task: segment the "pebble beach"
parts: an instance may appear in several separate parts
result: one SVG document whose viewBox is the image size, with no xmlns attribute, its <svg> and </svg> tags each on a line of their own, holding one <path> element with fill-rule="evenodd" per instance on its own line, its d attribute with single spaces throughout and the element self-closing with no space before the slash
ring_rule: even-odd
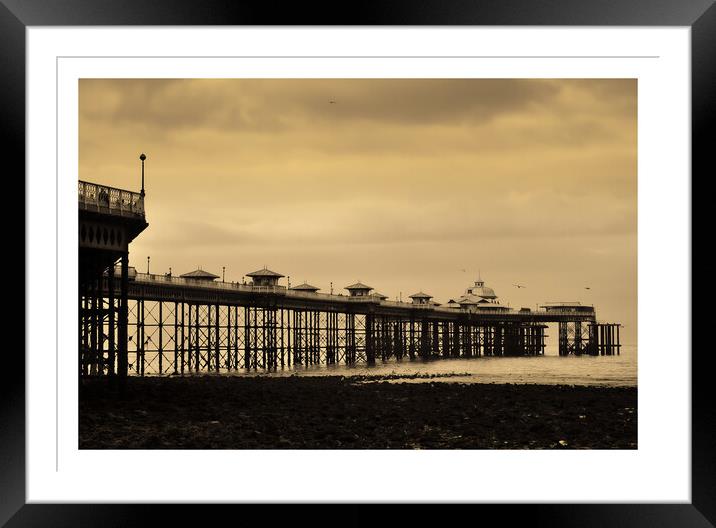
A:
<svg viewBox="0 0 716 528">
<path fill-rule="evenodd" d="M 637 387 L 616 387 L 524 384 L 494 384 L 453 382 L 450 375 L 374 376 L 327 376 L 243 377 L 206 375 L 202 376 L 129 378 L 123 392 L 103 379 L 83 380 L 79 396 L 79 449 L 637 449 Z"/>
</svg>

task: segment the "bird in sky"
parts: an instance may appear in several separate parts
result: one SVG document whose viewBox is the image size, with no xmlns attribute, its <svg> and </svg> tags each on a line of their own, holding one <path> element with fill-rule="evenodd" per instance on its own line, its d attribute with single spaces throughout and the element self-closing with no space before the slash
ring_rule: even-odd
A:
<svg viewBox="0 0 716 528">
<path fill-rule="evenodd" d="M 335 100 L 331 100 L 330 99 L 329 104 L 336 104 L 336 101 Z"/>
<path fill-rule="evenodd" d="M 526 286 L 518 284 L 514 284 L 512 285 L 518 288 L 526 288 Z"/>
<path fill-rule="evenodd" d="M 592 288 L 588 287 L 585 287 L 586 290 L 590 290 Z"/>
</svg>

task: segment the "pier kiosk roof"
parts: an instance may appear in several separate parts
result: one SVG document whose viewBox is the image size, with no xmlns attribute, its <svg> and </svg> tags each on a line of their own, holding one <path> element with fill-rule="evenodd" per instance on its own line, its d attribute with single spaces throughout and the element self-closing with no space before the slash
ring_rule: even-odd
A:
<svg viewBox="0 0 716 528">
<path fill-rule="evenodd" d="M 413 304 L 428 304 L 430 303 L 430 299 L 432 299 L 432 296 L 421 291 L 408 297 L 412 299 Z"/>
<path fill-rule="evenodd" d="M 456 301 L 460 308 L 469 312 L 482 311 L 482 310 L 497 311 L 511 311 L 511 308 L 502 305 L 496 300 L 489 300 L 472 294 L 468 294 L 460 298 Z"/>
<path fill-rule="evenodd" d="M 387 300 L 388 298 L 389 297 L 379 292 L 375 292 L 370 295 L 381 300 Z"/>
<path fill-rule="evenodd" d="M 199 281 L 213 281 L 219 277 L 219 276 L 203 270 L 200 268 L 198 269 L 181 275 L 180 277 L 182 278 Z"/>
<path fill-rule="evenodd" d="M 278 284 L 278 280 L 285 276 L 281 274 L 270 270 L 264 265 L 264 268 L 247 274 L 246 276 L 251 277 L 253 285 L 260 286 L 274 286 Z"/>
<path fill-rule="evenodd" d="M 479 278 L 473 284 L 466 289 L 464 294 L 452 302 L 447 303 L 449 307 L 455 307 L 455 304 L 459 305 L 463 310 L 472 311 L 476 308 L 495 310 L 508 310 L 510 309 L 500 305 L 497 296 L 492 288 L 485 286 L 483 279 Z"/>
<path fill-rule="evenodd" d="M 281 278 L 285 276 L 281 274 L 270 270 L 265 267 L 264 268 L 247 274 L 247 276 L 254 278 L 255 277 L 272 277 Z"/>
<path fill-rule="evenodd" d="M 295 286 L 293 286 L 289 289 L 294 290 L 309 292 L 313 292 L 314 293 L 320 290 L 320 288 L 311 285 L 306 282 L 303 283 Z"/>
<path fill-rule="evenodd" d="M 473 286 L 468 287 L 466 291 L 466 295 L 473 295 L 487 299 L 496 299 L 497 297 L 493 289 L 484 285 L 486 284 L 480 279 L 476 280 Z"/>
<path fill-rule="evenodd" d="M 417 293 L 409 296 L 409 298 L 415 299 L 417 298 L 421 298 L 430 299 L 433 297 L 432 296 L 421 291 Z"/>
<path fill-rule="evenodd" d="M 461 305 L 468 305 L 487 304 L 491 304 L 491 302 L 484 298 L 473 295 L 464 295 L 457 300 L 457 303 Z"/>
<path fill-rule="evenodd" d="M 345 287 L 345 289 L 349 291 L 350 296 L 365 296 L 369 295 L 369 293 L 373 288 L 364 284 L 359 281 L 359 282 Z"/>
</svg>

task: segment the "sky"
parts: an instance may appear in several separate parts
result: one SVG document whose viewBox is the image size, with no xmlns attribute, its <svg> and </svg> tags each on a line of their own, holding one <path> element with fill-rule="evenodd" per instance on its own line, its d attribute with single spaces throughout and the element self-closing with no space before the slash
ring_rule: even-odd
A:
<svg viewBox="0 0 716 528">
<path fill-rule="evenodd" d="M 423 290 L 442 303 L 459 296 L 480 276 L 509 307 L 533 307 L 544 302 L 577 301 L 595 306 L 600 321 L 623 323 L 622 344 L 635 345 L 637 325 L 637 80 L 623 79 L 81 79 L 79 86 L 79 179 L 137 191 L 141 184 L 140 153 L 145 152 L 146 209 L 149 226 L 130 246 L 130 264 L 145 273 L 150 255 L 150 272 L 180 274 L 200 268 L 235 281 L 264 266 L 290 277 L 292 285 L 307 281 L 327 293 L 360 280 L 394 300 Z"/>
</svg>

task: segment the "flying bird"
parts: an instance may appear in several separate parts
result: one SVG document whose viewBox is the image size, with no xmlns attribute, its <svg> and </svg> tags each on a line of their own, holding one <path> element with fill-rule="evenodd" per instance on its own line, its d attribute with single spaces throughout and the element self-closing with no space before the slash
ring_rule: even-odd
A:
<svg viewBox="0 0 716 528">
<path fill-rule="evenodd" d="M 526 288 L 526 286 L 518 284 L 514 284 L 512 285 L 518 288 Z"/>
<path fill-rule="evenodd" d="M 335 100 L 331 100 L 330 99 L 329 104 L 336 104 L 336 101 Z"/>
<path fill-rule="evenodd" d="M 585 287 L 586 290 L 590 290 L 592 288 L 588 287 Z"/>
</svg>

